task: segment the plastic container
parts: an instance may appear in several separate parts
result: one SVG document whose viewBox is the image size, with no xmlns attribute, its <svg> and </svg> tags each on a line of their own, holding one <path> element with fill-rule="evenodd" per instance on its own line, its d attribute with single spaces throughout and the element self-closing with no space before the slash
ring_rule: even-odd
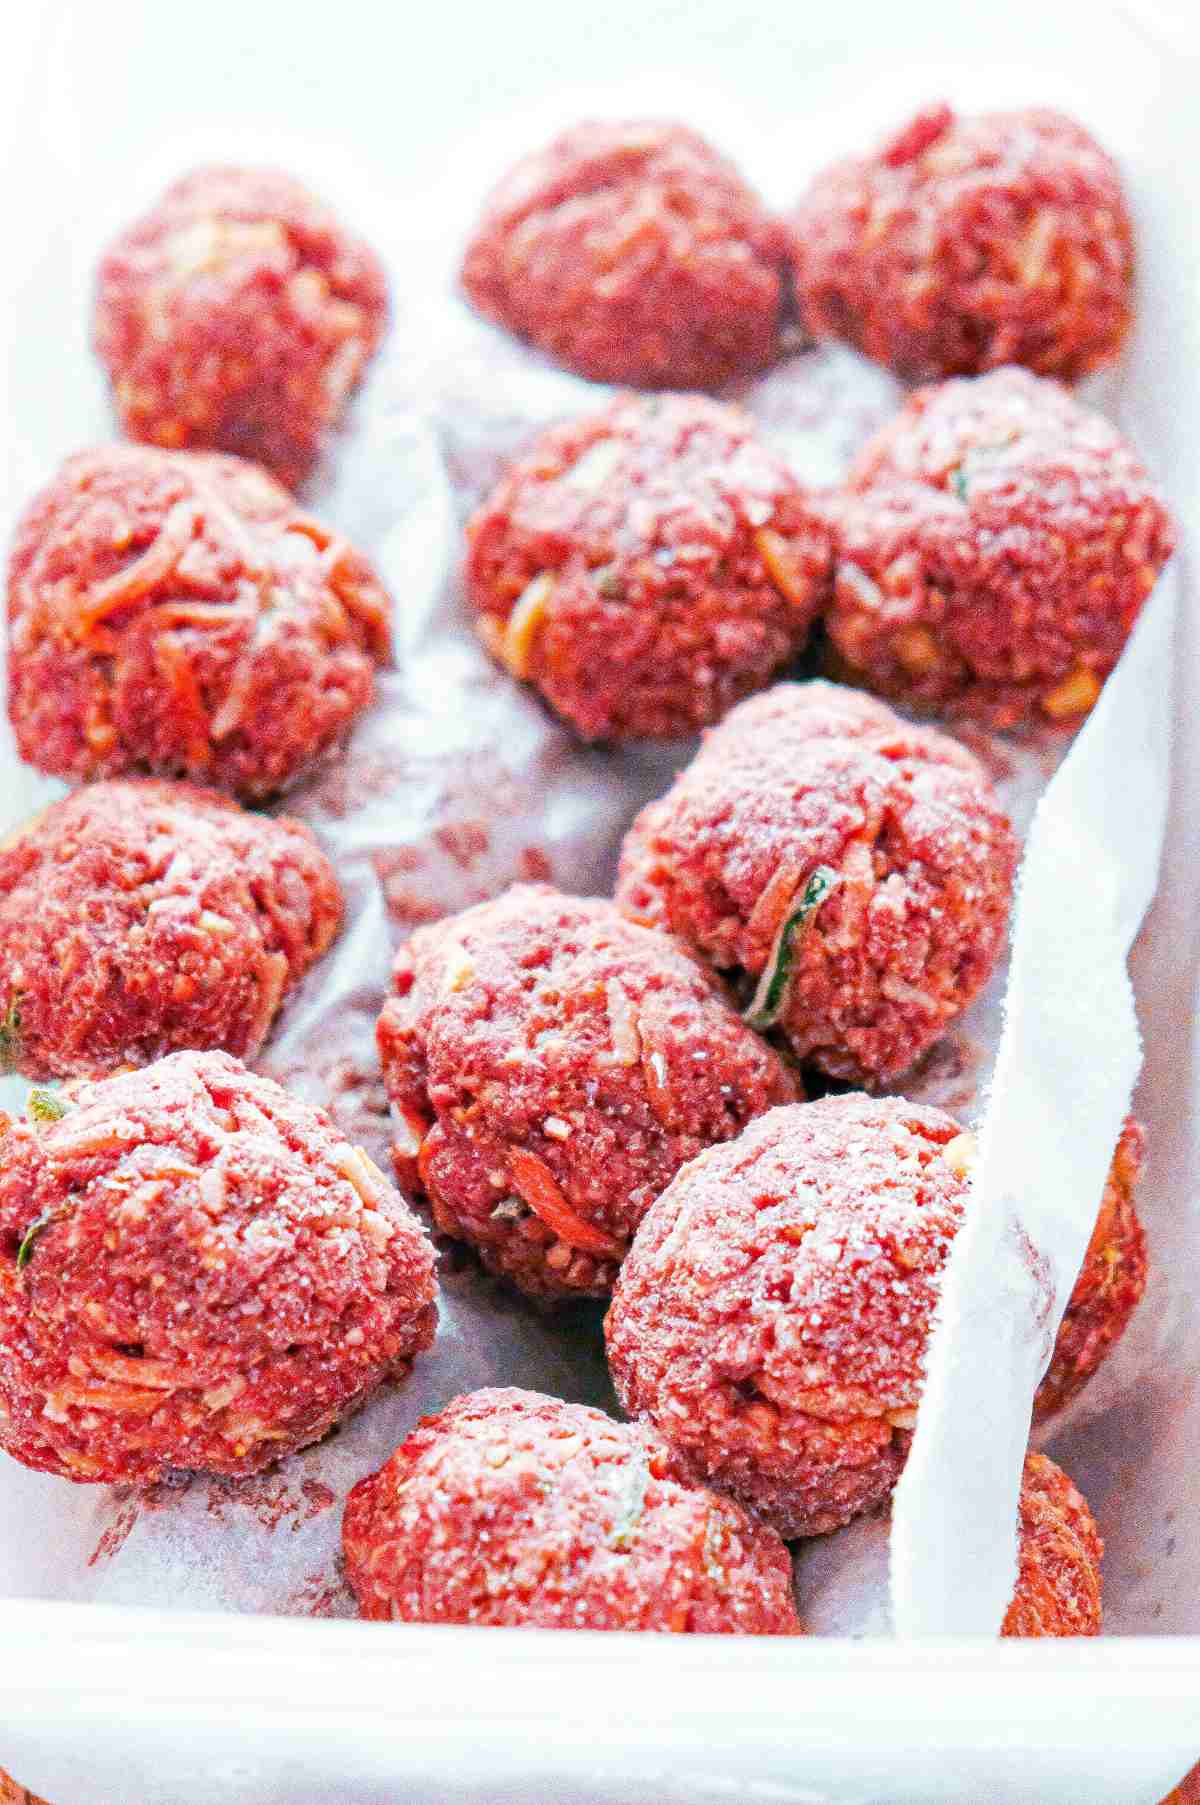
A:
<svg viewBox="0 0 1200 1805">
<path fill-rule="evenodd" d="M 26 1557 L 26 1582 L 0 1608 L 1 1759 L 31 1790 L 61 1805 L 207 1805 L 224 1795 L 254 1805 L 555 1801 L 555 1805 L 916 1804 L 943 1799 L 1015 1805 L 1154 1805 L 1200 1751 L 1200 1423 L 1186 1283 L 1170 1288 L 1173 1356 L 1138 1393 L 1070 1438 L 1070 1466 L 1106 1529 L 1112 1637 L 1085 1645 L 815 1640 L 790 1643 L 418 1629 L 51 1603 L 54 1548 L 35 1503 L 0 1505 L 0 1533 Z M 1017 3 L 985 15 L 948 4 L 863 6 L 850 13 L 776 4 L 745 12 L 707 0 L 616 1 L 587 17 L 551 4 L 386 12 L 349 0 L 338 9 L 214 0 L 201 14 L 120 3 L 93 11 L 51 4 L 17 26 L 11 59 L 7 306 L 10 442 L 4 511 L 104 417 L 85 341 L 91 264 L 103 237 L 149 195 L 144 169 L 183 167 L 202 149 L 268 155 L 311 176 L 363 216 L 388 214 L 393 280 L 424 253 L 429 188 L 478 192 L 496 171 L 479 163 L 482 121 L 509 117 L 518 147 L 564 117 L 633 77 L 644 95 L 702 88 L 770 140 L 801 110 L 827 131 L 830 155 L 864 141 L 912 102 L 947 93 L 962 105 L 1043 101 L 1078 112 L 1123 158 L 1137 214 L 1143 302 L 1131 359 L 1138 443 L 1168 487 L 1186 531 L 1200 519 L 1200 260 L 1196 240 L 1200 130 L 1187 42 L 1153 13 Z M 1197 1269 L 1196 852 L 1200 842 L 1200 661 L 1193 609 L 1185 607 L 1177 654 L 1175 777 L 1162 890 L 1135 964 L 1148 1050 L 1139 1108 L 1149 1121 L 1155 1253 L 1178 1273 Z M 787 199 L 809 171 L 780 168 L 773 198 Z"/>
</svg>

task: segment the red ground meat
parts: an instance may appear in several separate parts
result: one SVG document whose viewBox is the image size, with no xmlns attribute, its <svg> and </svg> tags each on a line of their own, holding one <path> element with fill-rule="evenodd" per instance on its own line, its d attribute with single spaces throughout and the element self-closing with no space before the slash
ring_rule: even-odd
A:
<svg viewBox="0 0 1200 1805">
<path fill-rule="evenodd" d="M 693 131 L 667 121 L 580 124 L 516 165 L 492 192 L 466 253 L 460 280 L 468 299 L 480 312 L 590 379 L 642 387 L 711 388 L 768 363 L 777 352 L 788 236 L 726 160 Z"/>
<path fill-rule="evenodd" d="M 735 1143 L 710 1150 L 685 1168 L 647 1214 L 618 1279 L 606 1325 L 610 1368 L 624 1408 L 655 1423 L 694 1475 L 741 1499 L 788 1537 L 826 1533 L 887 1499 L 905 1462 L 919 1404 L 929 1332 L 946 1258 L 968 1201 L 972 1142 L 950 1115 L 929 1107 L 853 1094 L 772 1111 L 750 1125 Z M 1126 1279 L 1114 1266 L 1113 1306 L 1125 1314 L 1089 1343 L 1095 1366 L 1122 1331 L 1141 1279 Z M 1097 1299 L 1086 1262 L 1062 1331 L 1068 1347 L 1075 1341 L 1076 1297 L 1093 1322 Z M 1087 1375 L 1074 1363 L 1076 1385 Z"/>
<path fill-rule="evenodd" d="M 45 1101 L 35 1093 L 35 1119 L 0 1124 L 0 1446 L 24 1464 L 77 1481 L 152 1483 L 174 1468 L 238 1475 L 256 1472 L 319 1438 L 388 1379 L 400 1377 L 433 1337 L 437 1309 L 432 1249 L 419 1224 L 366 1156 L 342 1140 L 328 1117 L 222 1053 L 177 1053 L 144 1070 L 68 1088 L 66 1114 L 44 1121 Z"/>
<path fill-rule="evenodd" d="M 1002 1634 L 1009 1637 L 1094 1636 L 1101 1632 L 1101 1562 L 1104 1546 L 1086 1501 L 1061 1469 L 1043 1455 L 1032 1454 L 1026 1457 L 1020 1496 L 1019 1572 L 1015 1593 L 1003 1623 Z"/>
<path fill-rule="evenodd" d="M 831 555 L 828 528 L 783 462 L 758 441 L 752 421 L 739 409 L 693 395 L 656 398 L 623 397 L 596 415 L 551 429 L 508 473 L 468 526 L 467 583 L 485 645 L 515 676 L 530 680 L 562 716 L 585 738 L 685 735 L 716 719 L 802 647 L 829 582 Z"/>
<path fill-rule="evenodd" d="M 1134 1196 L 1142 1162 L 1145 1132 L 1137 1121 L 1130 1117 L 1125 1123 L 1108 1176 L 1097 1220 L 1048 1369 L 1035 1397 L 1034 1420 L 1043 1420 L 1064 1407 L 1078 1392 L 1120 1338 L 1145 1291 L 1148 1267 L 1145 1234 L 1135 1208 Z"/>
<path fill-rule="evenodd" d="M 338 745 L 373 693 L 373 667 L 390 656 L 390 600 L 366 558 L 309 516 L 262 469 L 234 458 L 114 445 L 75 455 L 30 505 L 16 530 L 9 573 L 9 710 L 21 756 L 44 771 L 76 780 L 141 772 L 206 781 L 253 800 L 278 792 Z"/>
<path fill-rule="evenodd" d="M 632 917 L 669 930 L 739 984 L 752 1020 L 784 1036 L 796 1057 L 835 1077 L 871 1086 L 896 1079 L 929 1048 L 986 983 L 1005 940 L 1017 854 L 1016 840 L 980 766 L 960 745 L 941 734 L 903 722 L 888 708 L 854 691 L 816 683 L 779 686 L 744 703 L 713 731 L 664 797 L 643 809 L 624 840 L 616 900 Z"/>
<path fill-rule="evenodd" d="M 218 167 L 198 169 L 174 183 L 150 211 L 117 239 L 100 262 L 95 303 L 94 345 L 111 381 L 115 405 L 128 436 L 168 448 L 211 448 L 255 459 L 293 488 L 305 478 L 384 332 L 388 308 L 385 276 L 376 256 L 299 183 L 278 172 Z"/>
<path fill-rule="evenodd" d="M 665 1443 L 651 1429 L 615 1422 L 597 1410 L 516 1389 L 485 1389 L 457 1398 L 437 1416 L 426 1417 L 379 1472 L 361 1481 L 350 1494 L 343 1523 L 347 1573 L 365 1619 L 576 1629 L 777 1634 L 799 1634 L 788 1553 L 777 1536 L 735 1504 L 686 1483 Z"/>
<path fill-rule="evenodd" d="M 257 1055 L 284 996 L 334 940 L 343 908 L 334 872 L 308 829 L 296 821 L 246 814 L 220 793 L 149 780 L 100 782 L 52 805 L 0 846 L 0 1019 L 14 1024 L 0 1051 L 0 1061 L 32 1077 L 101 1076 L 119 1066 L 144 1064 L 174 1049 L 222 1049 L 248 1059 Z"/>
<path fill-rule="evenodd" d="M 1163 501 L 1127 442 L 1103 417 L 1079 405 L 1061 386 L 1014 368 L 921 390 L 857 457 L 845 495 L 827 505 L 838 543 L 828 633 L 844 670 L 866 686 L 914 705 L 1008 729 L 1032 718 L 1076 726 L 1096 700 L 1174 544 L 1174 528 Z"/>
<path fill-rule="evenodd" d="M 394 971 L 395 991 L 381 1014 L 377 1038 L 397 1125 L 394 1157 L 401 1184 L 425 1192 L 440 1230 L 473 1243 L 486 1264 L 532 1296 L 604 1295 L 646 1209 L 686 1161 L 711 1143 L 731 1139 L 757 1113 L 799 1094 L 795 1081 L 776 1053 L 743 1024 L 711 977 L 668 937 L 624 920 L 611 902 L 564 897 L 547 886 L 530 884 L 417 932 L 399 952 Z"/>
<path fill-rule="evenodd" d="M 979 372 L 1013 362 L 1069 380 L 1116 358 L 1131 320 L 1133 270 L 1132 230 L 1118 169 L 1084 129 L 1050 110 L 1032 110 L 959 118 L 944 104 L 920 113 L 871 156 L 841 161 L 815 179 L 792 218 L 793 275 L 802 321 L 815 336 L 841 338 L 908 381 Z"/>
</svg>

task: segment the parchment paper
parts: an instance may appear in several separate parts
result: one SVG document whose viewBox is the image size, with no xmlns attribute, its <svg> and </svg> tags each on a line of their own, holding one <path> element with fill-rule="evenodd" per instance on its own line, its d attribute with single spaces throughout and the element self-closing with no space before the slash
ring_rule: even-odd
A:
<svg viewBox="0 0 1200 1805">
<path fill-rule="evenodd" d="M 609 888 L 618 840 L 637 806 L 663 789 L 692 748 L 584 750 L 483 655 L 469 632 L 457 574 L 462 519 L 510 456 L 548 421 L 600 406 L 606 392 L 556 371 L 468 314 L 451 292 L 455 253 L 484 185 L 511 156 L 581 113 L 675 112 L 710 131 L 775 198 L 786 199 L 825 155 L 830 118 L 747 117 L 724 97 L 657 79 L 596 94 L 560 95 L 463 141 L 431 197 L 408 187 L 402 210 L 337 149 L 257 134 L 174 134 L 156 156 L 89 190 L 84 147 L 61 89 L 53 152 L 77 183 L 65 262 L 72 278 L 48 305 L 86 315 L 88 273 L 104 235 L 150 200 L 176 170 L 203 155 L 278 157 L 310 176 L 389 252 L 400 317 L 309 502 L 376 556 L 395 596 L 399 661 L 341 761 L 287 800 L 323 836 L 347 893 L 348 925 L 338 946 L 290 1004 L 261 1064 L 323 1105 L 378 1159 L 386 1157 L 387 1114 L 372 1038 L 394 947 L 406 929 L 536 875 L 581 893 Z M 1002 1076 L 984 1127 L 978 1203 L 955 1251 L 916 1446 L 896 1502 L 892 1585 L 900 1631 L 994 1630 L 1011 1586 L 1013 1505 L 1032 1392 L 1053 1314 L 1069 1292 L 1137 1065 L 1137 1044 L 1119 965 L 1153 883 L 1164 783 L 1170 597 L 1163 585 L 1131 654 L 1046 803 L 1023 885 L 1018 988 L 1000 1042 L 1005 972 L 903 1089 L 977 1121 L 998 1050 Z M 261 1479 L 236 1484 L 196 1479 L 137 1498 L 115 1488 L 74 1488 L 0 1460 L 0 1594 L 337 1616 L 351 1608 L 335 1562 L 341 1501 L 351 1482 L 383 1461 L 416 1418 L 462 1389 L 492 1382 L 523 1384 L 611 1407 L 597 1307 L 547 1317 L 486 1279 L 460 1249 L 443 1258 L 439 1340 L 403 1387 L 381 1396 L 331 1440 Z M 739 395 L 807 481 L 830 481 L 901 396 L 892 380 L 844 350 L 800 353 Z M 113 430 L 76 329 L 40 410 L 19 383 L 21 431 L 6 482 L 9 515 L 67 452 Z M 859 1633 L 889 1624 L 880 1519 L 816 1544 L 799 1558 L 800 1597 L 811 1628 Z M 1080 1417 L 1132 1397 L 1179 1345 L 1175 1291 L 1160 1264 L 1138 1325 L 1078 1409 Z M 1022 832 L 1065 747 L 1057 738 L 1022 743 L 973 736 Z M 938 90 L 942 71 L 865 84 L 837 142 L 857 145 L 913 100 Z M 1109 1595 L 1139 1597 L 1128 1626 L 1149 1627 L 1155 1603 L 1138 1592 L 1136 1540 L 1108 1487 L 1101 1525 L 1132 1557 L 1109 1575 Z M 57 791 L 15 765 L 10 740 L 0 743 L 1 831 Z M 1127 424 L 1156 426 L 1131 404 L 1132 367 L 1092 393 Z M 1031 1286 L 1010 1235 L 1018 1217 L 1048 1275 L 1049 1289 Z M 1172 970 L 1179 919 L 1155 921 L 1156 977 Z M 1159 1219 L 1186 1202 L 1151 1190 L 1145 1199 L 1156 1255 Z M 1109 1458 L 1104 1416 L 1094 1423 L 1093 1472 Z M 1056 81 L 1049 95 L 1106 124 Z M 1154 466 L 1154 433 L 1141 446 Z"/>
</svg>

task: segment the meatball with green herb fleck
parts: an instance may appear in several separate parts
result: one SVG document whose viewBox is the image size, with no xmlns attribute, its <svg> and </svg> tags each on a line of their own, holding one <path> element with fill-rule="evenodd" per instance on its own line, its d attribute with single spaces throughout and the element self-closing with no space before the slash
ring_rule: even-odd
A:
<svg viewBox="0 0 1200 1805">
<path fill-rule="evenodd" d="M 756 1114 L 798 1095 L 798 1083 L 782 1059 L 741 1020 L 718 981 L 670 937 L 627 921 L 609 900 L 569 898 L 544 885 L 526 885 L 416 932 L 396 957 L 393 991 L 378 1020 L 378 1044 L 396 1126 L 393 1156 L 400 1183 L 427 1196 L 438 1228 L 473 1245 L 486 1265 L 530 1295 L 551 1299 L 605 1295 L 643 1214 L 684 1163 L 710 1144 L 733 1138 Z"/>
<path fill-rule="evenodd" d="M 629 916 L 674 934 L 739 988 L 750 1025 L 778 1036 L 796 1058 L 831 1077 L 874 1087 L 893 1082 L 913 1066 L 978 994 L 994 969 L 1006 936 L 1017 856 L 1013 832 L 978 762 L 952 738 L 903 721 L 886 706 L 853 690 L 816 683 L 778 686 L 745 702 L 711 732 L 665 796 L 641 810 L 624 841 L 616 900 Z"/>
<path fill-rule="evenodd" d="M 793 1599 L 791 1560 L 780 1538 L 736 1504 L 686 1482 L 665 1442 L 649 1427 L 618 1423 L 597 1410 L 514 1388 L 468 1393 L 422 1421 L 381 1470 L 358 1483 L 348 1498 L 342 1530 L 347 1572 L 364 1619 L 549 1628 L 789 1635 L 801 1632 Z"/>
<path fill-rule="evenodd" d="M 816 506 L 741 409 L 689 394 L 654 398 L 622 397 L 602 412 L 555 427 L 514 463 L 468 526 L 467 584 L 483 643 L 514 677 L 530 682 L 584 740 L 683 737 L 720 718 L 740 698 L 760 687 L 804 645 L 831 576 L 830 534 Z"/>
<path fill-rule="evenodd" d="M 309 829 L 297 821 L 248 813 L 217 792 L 155 780 L 116 780 L 88 786 L 49 807 L 0 845 L 0 1066 L 37 1078 L 103 1075 L 125 1065 L 143 1065 L 173 1050 L 218 1048 L 250 1060 L 258 1053 L 287 994 L 330 945 L 340 924 L 343 902 L 332 868 Z"/>
<path fill-rule="evenodd" d="M 433 1248 L 416 1218 L 364 1152 L 348 1143 L 328 1116 L 222 1052 L 178 1052 L 141 1070 L 32 1095 L 26 1120 L 0 1115 L 0 1448 L 27 1466 L 78 1482 L 151 1484 L 178 1470 L 239 1476 L 256 1473 L 321 1438 L 387 1381 L 401 1378 L 433 1338 L 437 1312 Z"/>
</svg>

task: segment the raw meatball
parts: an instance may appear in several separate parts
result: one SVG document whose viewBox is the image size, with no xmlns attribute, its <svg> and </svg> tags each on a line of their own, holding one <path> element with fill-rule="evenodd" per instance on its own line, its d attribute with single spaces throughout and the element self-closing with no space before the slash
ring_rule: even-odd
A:
<svg viewBox="0 0 1200 1805">
<path fill-rule="evenodd" d="M 516 1389 L 485 1389 L 455 1399 L 438 1415 L 425 1418 L 382 1469 L 354 1487 L 347 1504 L 343 1529 L 347 1571 L 364 1619 L 576 1629 L 777 1634 L 799 1634 L 787 1551 L 777 1536 L 735 1504 L 687 1484 L 664 1441 L 648 1428 L 617 1423 L 597 1410 Z"/>
<path fill-rule="evenodd" d="M 388 308 L 385 276 L 376 256 L 299 183 L 274 171 L 216 167 L 192 171 L 169 188 L 152 210 L 118 238 L 100 263 L 95 304 L 94 346 L 110 377 L 116 407 L 128 436 L 168 448 L 211 448 L 256 459 L 292 488 L 304 480 L 383 334 Z"/>
<path fill-rule="evenodd" d="M 248 814 L 224 796 L 186 785 L 145 780 L 101 782 L 52 805 L 0 847 L 0 1019 L 12 1024 L 0 1060 L 30 1077 L 101 1076 L 119 1066 L 145 1064 L 170 1050 L 219 1048 L 248 1059 L 258 1053 L 284 996 L 332 942 L 341 920 L 342 899 L 332 869 L 310 831 L 299 822 Z"/>
<path fill-rule="evenodd" d="M 960 118 L 942 104 L 920 113 L 872 156 L 843 160 L 816 178 L 793 216 L 794 280 L 802 321 L 815 336 L 841 338 L 907 380 L 976 373 L 1012 362 L 1067 379 L 1077 378 L 1117 357 L 1131 319 L 1133 270 L 1132 229 L 1118 171 L 1110 158 L 1081 126 L 1048 110 L 1031 110 Z"/>
<path fill-rule="evenodd" d="M 767 364 L 777 352 L 787 246 L 786 228 L 769 217 L 735 169 L 697 134 L 669 121 L 580 124 L 516 165 L 493 191 L 467 250 L 460 280 L 467 297 L 480 312 L 590 379 L 643 387 L 710 388 Z"/>
<path fill-rule="evenodd" d="M 239 1476 L 257 1471 L 321 1437 L 387 1379 L 399 1378 L 434 1336 L 436 1293 L 432 1248 L 414 1217 L 367 1157 L 342 1139 L 328 1117 L 222 1053 L 175 1053 L 151 1067 L 55 1094 L 33 1093 L 31 1119 L 0 1124 L 0 1447 L 28 1466 L 78 1481 L 152 1483 L 176 1468 Z"/>
<path fill-rule="evenodd" d="M 372 695 L 374 666 L 389 658 L 391 601 L 366 558 L 306 514 L 264 470 L 234 458 L 114 444 L 72 457 L 27 510 L 16 531 L 9 574 L 9 710 L 21 756 L 44 771 L 78 781 L 139 771 L 209 782 L 249 799 L 260 799 L 284 788 L 338 746 Z"/>
<path fill-rule="evenodd" d="M 1101 1562 L 1104 1546 L 1086 1501 L 1059 1467 L 1043 1455 L 1032 1454 L 1026 1457 L 1020 1496 L 1019 1572 L 1015 1591 L 1001 1631 L 1007 1637 L 1096 1636 L 1101 1631 Z"/>
<path fill-rule="evenodd" d="M 552 429 L 512 468 L 469 524 L 467 581 L 484 644 L 516 676 L 530 681 L 584 738 L 681 737 L 718 718 L 803 646 L 817 609 L 827 596 L 832 556 L 828 529 L 783 462 L 757 440 L 752 420 L 739 409 L 693 395 L 647 399 L 624 397 L 599 414 Z"/>
<path fill-rule="evenodd" d="M 473 1243 L 486 1264 L 532 1296 L 605 1295 L 642 1215 L 685 1162 L 711 1143 L 732 1139 L 753 1116 L 798 1094 L 795 1081 L 776 1053 L 743 1024 L 711 977 L 668 937 L 625 921 L 611 902 L 564 897 L 547 886 L 529 884 L 416 933 L 397 955 L 393 996 L 378 1021 L 379 1048 L 398 1131 L 393 1154 L 401 1184 L 425 1192 L 440 1230 Z"/>
<path fill-rule="evenodd" d="M 788 1537 L 826 1533 L 887 1499 L 904 1465 L 916 1421 L 930 1327 L 947 1255 L 967 1205 L 972 1139 L 943 1111 L 902 1101 L 852 1094 L 770 1111 L 729 1146 L 711 1149 L 684 1169 L 648 1213 L 620 1274 L 607 1320 L 608 1357 L 619 1397 L 630 1414 L 652 1420 L 695 1476 L 739 1498 Z M 1143 1268 L 1126 1277 L 1119 1267 L 1126 1250 L 1115 1245 L 1114 1319 L 1107 1334 L 1092 1337 L 1087 1359 L 1093 1369 L 1120 1334 L 1141 1291 Z M 1073 1346 L 1076 1309 L 1094 1309 L 1087 1264 L 1060 1334 Z M 1081 1360 L 1073 1362 L 1076 1385 L 1086 1376 Z M 1141 1256 L 1140 1235 L 1131 1243 L 1134 1262 Z"/>
<path fill-rule="evenodd" d="M 624 842 L 616 900 L 632 917 L 669 930 L 740 985 L 750 1022 L 784 1036 L 795 1056 L 834 1077 L 871 1086 L 897 1079 L 931 1046 L 987 982 L 1005 940 L 1017 854 L 1016 839 L 979 765 L 960 745 L 938 733 L 903 722 L 886 707 L 851 690 L 817 683 L 779 686 L 742 704 L 713 732 L 664 797 L 642 809 Z"/>
<path fill-rule="evenodd" d="M 1058 385 L 1015 368 L 919 391 L 858 456 L 845 495 L 827 506 L 837 542 L 833 601 L 825 624 L 845 672 L 868 687 L 916 706 L 1008 729 L 1032 718 L 1072 727 L 1091 709 L 1174 545 L 1174 528 L 1163 501 L 1132 450 L 1113 426 Z"/>
</svg>

